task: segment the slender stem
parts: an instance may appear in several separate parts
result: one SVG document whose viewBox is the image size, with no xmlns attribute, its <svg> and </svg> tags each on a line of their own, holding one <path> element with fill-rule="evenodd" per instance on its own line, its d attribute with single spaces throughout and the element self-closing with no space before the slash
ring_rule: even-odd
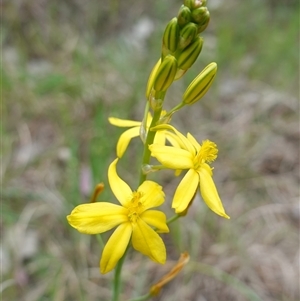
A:
<svg viewBox="0 0 300 301">
<path fill-rule="evenodd" d="M 101 234 L 96 234 L 96 237 L 98 242 L 102 249 L 103 249 L 105 245 L 102 238 Z"/>
<path fill-rule="evenodd" d="M 142 164 L 147 164 L 149 163 L 151 154 L 149 149 L 148 146 L 153 143 L 156 132 L 154 131 L 150 131 L 150 128 L 155 126 L 159 119 L 160 119 L 162 108 L 162 106 L 160 106 L 154 110 L 153 118 L 147 134 L 147 137 L 144 146 Z M 115 273 L 113 287 L 113 292 L 112 301 L 119 301 L 120 292 L 121 288 L 121 274 L 122 268 L 126 255 L 127 251 L 129 248 L 128 246 L 124 254 L 120 260 L 119 260 L 115 269 Z M 142 170 L 141 169 L 140 178 L 140 186 L 146 179 L 147 175 L 143 174 Z M 162 102 L 164 98 L 165 94 L 165 92 L 160 92 L 159 96 L 159 100 Z M 149 299 L 150 295 L 145 295 L 139 298 L 143 298 L 141 299 L 136 299 L 139 300 L 145 300 Z M 149 108 L 149 104 L 146 106 L 144 119 L 145 121 L 146 114 Z"/>
<path fill-rule="evenodd" d="M 129 247 L 127 247 L 127 248 L 121 259 L 119 260 L 115 269 L 115 273 L 113 287 L 113 292 L 112 301 L 119 301 L 119 299 L 121 288 L 121 273 L 123 264 Z"/>
<path fill-rule="evenodd" d="M 185 103 L 181 102 L 183 103 L 181 103 L 177 105 L 169 111 L 164 115 L 164 118 L 172 117 L 172 115 L 180 109 L 185 106 Z"/>
<path fill-rule="evenodd" d="M 177 214 L 173 216 L 166 221 L 166 224 L 169 224 L 175 221 L 179 218 L 182 217 L 178 214 Z"/>
<path fill-rule="evenodd" d="M 149 169 L 149 172 L 153 172 L 161 170 L 167 169 L 169 168 L 162 165 L 147 165 L 152 169 Z"/>
<path fill-rule="evenodd" d="M 143 154 L 142 165 L 145 164 L 149 164 L 150 160 L 151 153 L 148 147 L 149 145 L 153 143 L 155 135 L 156 135 L 156 131 L 150 131 L 150 128 L 154 127 L 160 118 L 162 108 L 158 108 L 158 109 L 154 111 L 154 113 L 152 121 L 148 131 L 146 140 L 144 146 L 144 150 Z M 142 184 L 146 179 L 147 175 L 145 174 L 141 171 L 139 184 Z"/>
</svg>

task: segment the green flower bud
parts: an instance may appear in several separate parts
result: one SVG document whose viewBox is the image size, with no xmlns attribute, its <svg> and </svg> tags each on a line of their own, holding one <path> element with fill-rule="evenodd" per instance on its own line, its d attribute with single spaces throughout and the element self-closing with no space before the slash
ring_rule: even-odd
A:
<svg viewBox="0 0 300 301">
<path fill-rule="evenodd" d="M 184 26 L 184 27 L 180 32 L 179 47 L 180 49 L 184 49 L 186 47 L 193 41 L 196 36 L 198 31 L 198 26 L 191 22 Z"/>
<path fill-rule="evenodd" d="M 151 72 L 147 83 L 146 94 L 146 99 L 148 100 L 152 89 L 153 87 L 153 86 L 155 75 L 161 63 L 161 59 L 159 59 L 153 68 Z"/>
<path fill-rule="evenodd" d="M 191 9 L 193 8 L 193 4 L 194 0 L 184 0 L 184 2 L 183 2 L 185 6 L 186 6 Z"/>
<path fill-rule="evenodd" d="M 184 5 L 188 7 L 192 10 L 202 6 L 205 6 L 207 2 L 207 0 L 184 0 Z"/>
<path fill-rule="evenodd" d="M 206 29 L 208 25 L 210 20 L 210 16 L 208 12 L 207 19 L 204 21 L 206 22 L 201 25 L 198 25 L 198 34 L 202 32 Z"/>
<path fill-rule="evenodd" d="M 198 57 L 202 49 L 203 41 L 204 40 L 200 37 L 196 37 L 196 38 L 189 46 L 185 48 L 179 56 L 178 59 L 178 68 L 185 70 L 189 69 L 194 63 Z"/>
<path fill-rule="evenodd" d="M 177 18 L 178 20 L 178 24 L 180 27 L 184 27 L 186 24 L 190 22 L 191 18 L 191 10 L 186 6 L 182 5 L 180 9 L 179 10 Z"/>
<path fill-rule="evenodd" d="M 209 12 L 207 8 L 208 7 L 200 7 L 192 11 L 192 17 L 193 21 L 199 25 L 206 23 L 207 19 L 209 16 Z"/>
<path fill-rule="evenodd" d="M 184 5 L 191 9 L 193 8 L 193 6 L 194 0 L 184 0 Z"/>
<path fill-rule="evenodd" d="M 203 69 L 200 73 L 190 84 L 183 95 L 183 103 L 190 105 L 201 99 L 206 93 L 210 87 L 216 75 L 217 69 L 217 64 L 214 62 L 212 62 Z"/>
<path fill-rule="evenodd" d="M 153 86 L 155 91 L 166 91 L 172 83 L 174 80 L 176 74 L 177 68 L 177 61 L 175 57 L 171 55 L 167 55 L 163 60 L 157 70 L 154 78 L 154 82 Z"/>
<path fill-rule="evenodd" d="M 165 47 L 166 48 L 172 52 L 175 52 L 177 48 L 177 46 L 179 39 L 179 28 L 177 20 L 177 18 L 173 18 L 168 24 L 166 27 L 163 37 L 163 44 Z"/>
</svg>

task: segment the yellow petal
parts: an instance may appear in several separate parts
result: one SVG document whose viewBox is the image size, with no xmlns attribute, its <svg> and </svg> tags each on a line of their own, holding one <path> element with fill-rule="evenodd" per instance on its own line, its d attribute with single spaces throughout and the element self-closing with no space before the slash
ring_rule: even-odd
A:
<svg viewBox="0 0 300 301">
<path fill-rule="evenodd" d="M 108 231 L 121 223 L 126 222 L 128 219 L 127 215 L 128 213 L 127 209 L 121 206 L 110 203 L 104 202 L 100 202 L 96 203 L 83 204 L 75 207 L 71 214 L 66 217 L 70 225 L 82 233 L 89 234 L 96 234 Z"/>
<path fill-rule="evenodd" d="M 165 145 L 166 138 L 165 133 L 165 131 L 158 131 L 155 136 L 154 140 L 154 144 L 156 144 Z"/>
<path fill-rule="evenodd" d="M 122 119 L 111 117 L 108 118 L 108 119 L 111 124 L 120 127 L 133 127 L 140 126 L 141 124 L 141 122 L 139 121 L 128 120 Z"/>
<path fill-rule="evenodd" d="M 154 80 L 155 78 L 156 72 L 161 63 L 161 59 L 159 59 L 153 68 L 149 76 L 147 84 L 146 93 L 146 99 L 148 100 L 152 89 L 153 87 Z"/>
<path fill-rule="evenodd" d="M 150 112 L 148 112 L 147 116 L 147 120 L 146 125 L 148 129 L 151 124 L 153 118 Z"/>
<path fill-rule="evenodd" d="M 109 239 L 107 243 L 104 248 L 100 262 L 100 270 L 103 274 L 108 272 L 112 270 L 123 255 L 128 245 L 132 232 L 132 227 L 130 223 L 123 223 L 116 229 Z"/>
<path fill-rule="evenodd" d="M 132 240 L 133 247 L 138 251 L 147 256 L 154 261 L 163 264 L 166 260 L 166 250 L 163 241 L 159 235 L 149 226 L 141 219 L 138 219 L 136 223 L 135 223 L 133 227 Z"/>
<path fill-rule="evenodd" d="M 120 159 L 122 157 L 126 150 L 132 138 L 140 136 L 139 135 L 139 127 L 134 127 L 132 128 L 127 130 L 120 135 L 117 145 L 117 155 Z"/>
<path fill-rule="evenodd" d="M 187 138 L 191 143 L 197 151 L 199 151 L 201 147 L 201 146 L 193 136 L 189 133 L 187 133 Z"/>
<path fill-rule="evenodd" d="M 144 210 L 155 207 L 160 206 L 164 201 L 165 194 L 164 193 L 161 186 L 156 183 L 152 181 L 144 181 L 139 187 L 137 191 L 142 193 L 142 195 L 140 199 L 141 204 L 142 203 Z"/>
<path fill-rule="evenodd" d="M 195 193 L 199 184 L 199 176 L 195 170 L 194 169 L 190 169 L 183 178 L 176 190 L 174 196 L 172 204 L 172 208 L 174 208 L 176 213 L 180 213 L 184 211 L 187 208 Z"/>
<path fill-rule="evenodd" d="M 169 229 L 166 223 L 166 217 L 164 213 L 160 211 L 156 210 L 148 210 L 144 212 L 139 216 L 143 219 L 143 221 L 152 226 L 156 228 L 156 232 L 161 233 L 168 233 L 169 231 Z"/>
<path fill-rule="evenodd" d="M 193 158 L 191 154 L 191 153 L 186 150 L 177 148 L 176 147 L 157 145 L 159 144 L 153 144 L 149 146 L 149 150 L 151 151 L 151 155 L 157 159 L 161 164 L 168 168 L 175 169 L 188 169 L 192 167 L 193 167 Z"/>
<path fill-rule="evenodd" d="M 228 219 L 231 218 L 226 214 L 219 196 L 215 185 L 211 176 L 205 167 L 201 167 L 198 171 L 200 178 L 200 189 L 201 195 L 207 206 L 214 212 L 219 215 Z"/>
<path fill-rule="evenodd" d="M 174 174 L 177 178 L 182 172 L 182 170 L 178 169 L 176 170 L 175 170 Z"/>
<path fill-rule="evenodd" d="M 184 145 L 183 144 L 176 134 L 168 131 L 164 131 L 165 133 L 166 138 L 170 143 L 173 146 L 179 148 L 184 148 Z"/>
<path fill-rule="evenodd" d="M 128 184 L 121 179 L 118 175 L 116 171 L 116 165 L 119 159 L 115 159 L 110 165 L 108 171 L 108 178 L 111 189 L 114 194 L 120 203 L 124 206 L 131 197 L 132 193 L 132 191 Z"/>
<path fill-rule="evenodd" d="M 190 152 L 194 157 L 196 155 L 196 151 L 192 143 L 182 134 L 172 126 L 168 124 L 163 124 L 161 125 L 156 126 L 150 129 L 152 130 L 150 131 L 155 130 L 159 130 L 166 129 L 174 131 L 176 135 L 177 135 L 179 140 L 181 141 L 183 148 Z"/>
</svg>

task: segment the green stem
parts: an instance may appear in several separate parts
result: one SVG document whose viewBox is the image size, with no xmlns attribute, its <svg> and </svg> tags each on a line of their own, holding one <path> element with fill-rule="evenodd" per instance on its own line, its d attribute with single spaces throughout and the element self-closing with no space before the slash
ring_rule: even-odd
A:
<svg viewBox="0 0 300 301">
<path fill-rule="evenodd" d="M 149 166 L 149 170 L 145 171 L 147 172 L 143 171 L 147 174 L 149 174 L 149 173 L 161 170 L 167 169 L 169 168 L 162 165 L 147 165 L 145 166 Z"/>
<path fill-rule="evenodd" d="M 150 104 L 149 106 L 149 101 L 147 101 L 145 108 L 143 119 L 141 127 L 143 128 L 143 131 L 146 131 L 147 126 L 147 122 L 149 110 Z M 141 138 L 143 142 L 145 142 L 143 134 L 142 133 L 142 137 Z M 141 134 L 141 128 L 140 130 L 140 136 Z"/>
<path fill-rule="evenodd" d="M 166 224 L 169 224 L 175 221 L 179 218 L 182 217 L 178 214 L 177 214 L 173 216 L 166 221 Z"/>
<path fill-rule="evenodd" d="M 127 251 L 129 247 L 128 247 L 125 252 L 121 259 L 119 260 L 115 269 L 115 274 L 113 286 L 113 294 L 112 301 L 119 301 L 119 298 L 121 286 L 121 274 L 123 263 L 125 259 Z M 148 150 L 148 145 L 152 144 L 153 143 L 156 132 L 154 130 L 153 132 L 149 130 L 147 134 L 147 137 L 144 145 L 143 160 L 143 164 L 148 164 L 150 160 L 150 156 L 151 154 L 149 148 Z M 154 112 L 153 118 L 151 123 L 150 128 L 156 125 L 156 124 L 160 117 L 162 109 L 162 107 L 158 107 Z M 145 180 L 147 175 L 144 175 L 142 171 L 141 170 L 140 183 L 141 185 Z M 146 111 L 148 111 L 148 107 L 146 107 L 145 114 L 146 116 Z M 165 93 L 162 95 L 161 99 L 163 99 Z M 147 300 L 145 299 L 140 299 L 143 300 Z"/>
<path fill-rule="evenodd" d="M 142 165 L 147 164 L 149 164 L 150 160 L 151 153 L 148 147 L 149 145 L 153 143 L 155 135 L 156 135 L 156 131 L 150 131 L 151 128 L 154 127 L 160 118 L 162 109 L 162 107 L 159 108 L 154 111 L 154 113 L 153 118 L 147 134 L 147 137 L 144 146 L 144 150 L 143 154 Z M 147 175 L 145 174 L 141 171 L 140 176 L 140 180 L 139 184 L 142 184 L 146 179 Z"/>
<path fill-rule="evenodd" d="M 121 259 L 118 262 L 115 269 L 115 273 L 113 287 L 113 292 L 112 301 L 119 301 L 119 299 L 121 288 L 121 273 L 123 264 L 129 247 L 127 247 L 127 248 Z"/>
<path fill-rule="evenodd" d="M 181 102 L 181 103 L 177 105 L 165 114 L 164 117 L 164 118 L 168 119 L 166 118 L 172 117 L 172 115 L 186 105 L 185 103 Z"/>
<path fill-rule="evenodd" d="M 98 242 L 102 249 L 103 249 L 105 245 L 102 238 L 101 234 L 96 234 L 96 237 Z"/>
<path fill-rule="evenodd" d="M 129 248 L 128 246 L 124 254 L 120 260 L 119 260 L 115 269 L 115 274 L 113 286 L 113 294 L 112 301 L 119 301 L 120 292 L 121 288 L 121 274 L 122 268 L 126 255 L 127 251 Z M 148 130 L 146 141 L 145 140 L 143 155 L 142 164 L 149 164 L 151 154 L 149 149 L 148 146 L 153 143 L 156 132 Z M 160 106 L 154 110 L 153 118 L 150 126 L 149 129 L 155 126 L 159 119 L 160 119 L 162 108 L 162 106 Z M 147 175 L 143 174 L 142 170 L 140 176 L 140 186 L 146 179 Z M 143 296 L 138 299 L 135 300 L 139 301 L 146 300 L 151 297 L 150 296 L 149 294 Z M 162 104 L 165 94 L 165 92 L 160 92 L 158 96 Z M 149 109 L 149 104 L 146 105 L 144 120 Z"/>
</svg>

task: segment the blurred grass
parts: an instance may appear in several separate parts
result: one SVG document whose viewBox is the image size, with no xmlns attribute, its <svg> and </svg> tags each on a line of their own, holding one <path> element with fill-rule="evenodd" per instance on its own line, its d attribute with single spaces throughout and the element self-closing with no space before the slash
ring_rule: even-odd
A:
<svg viewBox="0 0 300 301">
<path fill-rule="evenodd" d="M 219 44 L 217 55 L 219 62 L 224 64 L 228 69 L 235 74 L 241 73 L 251 79 L 261 79 L 268 84 L 276 86 L 283 90 L 291 90 L 297 93 L 298 85 L 298 80 L 297 76 L 290 76 L 298 74 L 295 64 L 299 59 L 298 49 L 299 41 L 299 19 L 298 15 L 299 9 L 299 3 L 291 1 L 284 3 L 273 1 L 250 1 L 247 5 L 240 5 L 232 18 L 227 18 L 225 22 L 216 22 L 215 26 Z M 215 15 L 218 19 L 218 14 L 229 15 L 231 11 L 236 9 L 236 4 L 233 0 L 230 5 L 224 6 L 224 10 L 220 11 Z M 229 53 L 235 60 L 228 60 Z"/>
<path fill-rule="evenodd" d="M 87 200 L 94 185 L 102 180 L 107 187 L 107 167 L 115 156 L 115 143 L 122 130 L 109 126 L 107 116 L 139 119 L 144 105 L 144 92 L 148 74 L 158 57 L 162 31 L 165 25 L 176 13 L 181 2 L 148 1 L 102 1 L 101 5 L 92 1 L 79 2 L 74 0 L 69 2 L 51 1 L 3 1 L 2 55 L 3 59 L 1 86 L 2 96 L 2 203 L 1 238 L 2 270 L 2 300 L 42 301 L 47 300 L 109 300 L 111 275 L 99 275 L 98 264 L 101 251 L 96 238 L 79 234 L 68 226 L 65 217 L 74 206 Z M 299 296 L 296 266 L 299 243 L 298 234 L 299 215 L 295 203 L 299 194 L 298 151 L 298 110 L 299 48 L 295 43 L 299 36 L 299 9 L 297 1 L 227 1 L 223 3 L 211 0 L 211 23 L 204 35 L 205 45 L 199 61 L 182 82 L 178 82 L 168 95 L 170 103 L 176 104 L 189 81 L 211 60 L 218 62 L 219 73 L 215 87 L 197 107 L 187 108 L 173 120 L 184 131 L 191 131 L 201 140 L 207 136 L 219 145 L 220 155 L 215 165 L 215 178 L 226 207 L 233 220 L 228 223 L 211 214 L 197 198 L 189 217 L 172 226 L 171 235 L 164 235 L 169 255 L 168 264 L 163 267 L 155 265 L 136 253 L 131 253 L 124 269 L 124 300 L 145 292 L 149 284 L 155 282 L 172 264 L 187 247 L 194 261 L 200 261 L 199 266 L 193 264 L 163 291 L 159 300 L 257 300 L 243 292 L 254 292 L 263 300 L 295 301 Z M 139 164 L 139 143 L 135 142 L 119 168 L 121 175 L 135 186 L 134 172 Z M 153 29 L 147 39 L 138 41 L 142 47 L 134 45 L 136 41 L 131 35 L 141 16 L 146 17 Z M 162 177 L 169 203 L 178 179 L 173 180 L 172 173 L 165 173 Z M 107 200 L 112 196 L 107 188 L 99 199 Z M 238 282 L 244 283 L 246 289 L 239 290 Z M 140 272 L 149 269 L 142 279 Z M 214 271 L 220 271 L 220 276 L 214 276 Z M 205 264 L 213 268 L 207 270 Z"/>
</svg>

